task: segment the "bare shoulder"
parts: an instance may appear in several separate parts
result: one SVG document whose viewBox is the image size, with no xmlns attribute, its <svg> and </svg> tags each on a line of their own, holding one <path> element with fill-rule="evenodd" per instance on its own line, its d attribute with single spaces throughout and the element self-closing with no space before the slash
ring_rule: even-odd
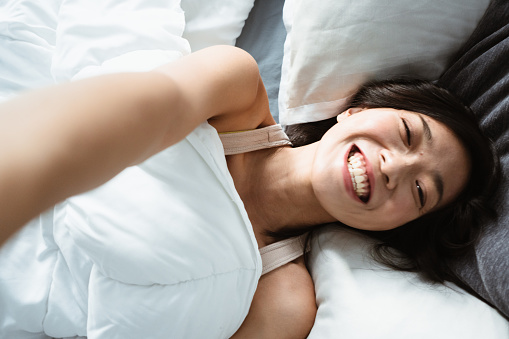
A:
<svg viewBox="0 0 509 339">
<path fill-rule="evenodd" d="M 274 338 L 306 338 L 313 326 L 317 310 L 313 281 L 305 266 L 303 258 L 302 257 L 263 276 L 260 280 L 248 316 L 239 330 L 232 338 L 263 338 L 267 339 Z"/>
<path fill-rule="evenodd" d="M 239 48 L 231 46 L 213 46 L 191 54 L 160 69 L 164 73 L 170 75 L 179 88 L 179 92 L 186 105 L 186 114 L 190 114 L 202 120 L 206 120 L 220 132 L 252 129 L 269 125 L 276 124 L 270 112 L 267 94 L 255 59 L 247 52 Z"/>
<path fill-rule="evenodd" d="M 180 97 L 185 106 L 185 115 L 195 116 L 200 122 L 211 119 L 219 119 L 242 112 L 252 107 L 257 99 L 260 83 L 259 69 L 255 60 L 250 54 L 238 48 L 231 46 L 214 46 L 197 51 L 156 70 L 169 76 L 178 87 Z"/>
<path fill-rule="evenodd" d="M 224 100 L 231 105 L 228 109 L 223 110 L 207 121 L 220 132 L 226 132 L 253 129 L 270 125 L 276 124 L 270 111 L 268 96 L 255 59 L 245 51 L 235 47 L 229 46 L 215 46 L 208 50 L 217 60 L 217 67 L 222 68 L 221 73 L 223 76 L 230 73 L 230 87 L 221 92 Z"/>
</svg>

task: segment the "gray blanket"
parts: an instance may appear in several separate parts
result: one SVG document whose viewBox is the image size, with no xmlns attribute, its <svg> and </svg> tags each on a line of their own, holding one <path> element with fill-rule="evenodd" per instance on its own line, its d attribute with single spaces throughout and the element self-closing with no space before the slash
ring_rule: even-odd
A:
<svg viewBox="0 0 509 339">
<path fill-rule="evenodd" d="M 495 200 L 499 216 L 498 221 L 489 223 L 473 255 L 459 262 L 454 263 L 455 270 L 463 278 L 465 282 L 509 319 L 509 127 L 509 0 L 493 0 L 475 31 L 454 59 L 450 67 L 442 76 L 439 83 L 459 95 L 467 105 L 471 107 L 479 119 L 482 129 L 494 142 L 501 159 L 503 174 L 503 180 Z"/>
</svg>

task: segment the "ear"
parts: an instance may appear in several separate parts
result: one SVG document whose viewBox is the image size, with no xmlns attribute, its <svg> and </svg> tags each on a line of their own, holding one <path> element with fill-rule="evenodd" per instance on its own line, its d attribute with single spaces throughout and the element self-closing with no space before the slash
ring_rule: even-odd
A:
<svg viewBox="0 0 509 339">
<path fill-rule="evenodd" d="M 337 118 L 338 123 L 342 121 L 352 115 L 365 109 L 358 107 L 352 107 L 354 108 L 350 108 L 338 115 Z"/>
</svg>

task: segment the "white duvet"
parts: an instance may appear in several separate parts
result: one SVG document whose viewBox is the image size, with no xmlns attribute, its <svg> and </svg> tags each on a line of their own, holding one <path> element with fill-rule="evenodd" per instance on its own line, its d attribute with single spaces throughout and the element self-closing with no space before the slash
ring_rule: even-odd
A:
<svg viewBox="0 0 509 339">
<path fill-rule="evenodd" d="M 54 337 L 85 336 L 92 338 L 227 338 L 234 334 L 246 316 L 261 273 L 261 260 L 251 225 L 228 171 L 222 145 L 214 128 L 205 122 L 184 140 L 139 165 L 127 169 L 106 184 L 90 192 L 68 199 L 32 222 L 0 249 L 0 338 L 33 338 L 33 332 Z"/>
<path fill-rule="evenodd" d="M 240 34 L 255 0 L 155 0 L 110 0 L 98 1 L 76 0 L 4 0 L 0 4 L 0 99 L 8 98 L 22 90 L 46 86 L 58 82 L 118 71 L 135 71 L 148 70 L 194 51 L 211 45 L 224 44 L 233 45 Z"/>
</svg>

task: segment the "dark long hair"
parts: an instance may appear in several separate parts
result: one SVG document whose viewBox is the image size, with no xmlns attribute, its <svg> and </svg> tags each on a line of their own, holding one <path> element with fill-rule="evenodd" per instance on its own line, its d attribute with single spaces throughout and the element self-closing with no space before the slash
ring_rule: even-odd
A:
<svg viewBox="0 0 509 339">
<path fill-rule="evenodd" d="M 448 127 L 464 145 L 470 157 L 472 166 L 469 181 L 457 199 L 440 210 L 428 214 L 395 229 L 384 231 L 357 231 L 379 240 L 373 249 L 375 259 L 392 268 L 404 271 L 420 272 L 427 279 L 434 282 L 452 281 L 473 294 L 478 295 L 462 282 L 449 266 L 450 260 L 463 256 L 472 250 L 481 233 L 485 219 L 495 217 L 495 212 L 490 203 L 490 199 L 493 195 L 499 180 L 499 162 L 491 142 L 481 132 L 473 112 L 448 91 L 427 81 L 415 80 L 391 80 L 365 84 L 352 98 L 344 109 L 355 107 L 368 109 L 373 108 L 390 108 L 417 112 L 428 116 Z M 330 119 L 311 123 L 287 126 L 286 131 L 295 147 L 302 146 L 320 140 L 324 133 L 337 122 L 335 117 Z"/>
</svg>

